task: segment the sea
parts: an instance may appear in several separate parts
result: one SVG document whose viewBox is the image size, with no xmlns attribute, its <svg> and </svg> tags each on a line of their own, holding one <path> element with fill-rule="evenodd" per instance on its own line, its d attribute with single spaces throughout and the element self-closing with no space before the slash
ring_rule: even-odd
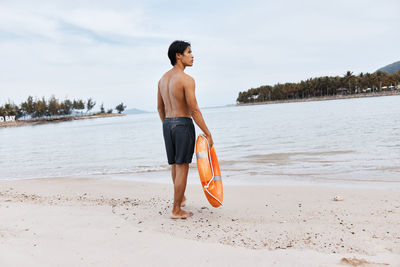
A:
<svg viewBox="0 0 400 267">
<path fill-rule="evenodd" d="M 390 96 L 346 99 L 337 100 L 241 106 L 230 106 L 202 109 L 203 116 L 212 134 L 220 164 L 224 185 L 308 185 L 347 186 L 400 189 L 400 96 Z M 162 124 L 157 112 L 149 113 L 62 122 L 18 127 L 0 128 L 0 179 L 6 180 L 55 177 L 117 179 L 161 183 L 171 183 L 170 168 L 167 162 L 162 133 Z M 199 184 L 195 154 L 189 171 L 188 184 Z M 196 136 L 202 132 L 196 127 Z"/>
</svg>

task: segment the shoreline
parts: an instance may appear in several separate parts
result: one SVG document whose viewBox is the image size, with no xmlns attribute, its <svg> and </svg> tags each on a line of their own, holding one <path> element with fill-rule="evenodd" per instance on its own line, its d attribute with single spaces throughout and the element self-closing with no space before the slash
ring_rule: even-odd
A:
<svg viewBox="0 0 400 267">
<path fill-rule="evenodd" d="M 396 90 L 398 91 L 393 91 L 368 93 L 364 93 L 348 95 L 341 95 L 313 97 L 300 99 L 290 99 L 271 101 L 254 102 L 250 103 L 241 103 L 235 105 L 237 106 L 260 105 L 271 104 L 292 103 L 303 102 L 320 101 L 339 100 L 344 99 L 361 98 L 374 97 L 389 96 L 400 95 L 400 90 Z"/>
<path fill-rule="evenodd" d="M 240 266 L 244 264 L 286 266 L 397 266 L 400 261 L 400 193 L 388 190 L 333 188 L 314 186 L 301 187 L 295 186 L 224 186 L 224 206 L 216 209 L 209 205 L 200 186 L 188 185 L 186 194 L 188 198 L 186 209 L 194 212 L 194 216 L 186 220 L 173 220 L 169 218 L 172 203 L 173 189 L 172 184 L 165 184 L 86 178 L 44 178 L 0 181 L 0 211 L 3 215 L 0 230 L 0 265 L 5 266 L 15 266 L 28 261 L 34 266 L 129 266 L 133 264 L 151 266 L 176 266 L 176 250 L 181 252 L 178 265 L 194 261 L 194 266 L 203 266 L 207 264 Z M 364 262 L 364 265 L 352 265 L 351 262 Z M 149 254 L 158 256 L 149 260 Z M 333 201 L 337 195 L 339 201 Z"/>
<path fill-rule="evenodd" d="M 12 122 L 4 122 L 0 123 L 0 128 L 2 127 L 6 128 L 7 127 L 18 127 L 23 126 L 36 125 L 52 123 L 57 123 L 67 121 L 86 119 L 90 119 L 108 117 L 125 116 L 125 114 L 121 114 L 115 113 L 110 114 L 104 113 L 106 114 L 96 114 L 92 115 L 74 116 L 67 117 L 51 118 L 43 118 L 28 120 L 16 120 Z"/>
<path fill-rule="evenodd" d="M 388 190 L 400 192 L 400 180 L 382 180 L 370 179 L 342 178 L 338 177 L 307 179 L 309 180 L 290 178 L 281 179 L 276 177 L 260 180 L 259 177 L 254 179 L 249 179 L 246 173 L 234 174 L 225 171 L 222 177 L 224 185 L 231 187 L 267 187 L 271 186 L 300 187 L 305 187 L 314 186 L 324 188 L 336 188 L 360 190 L 367 190 L 372 189 L 382 191 Z M 87 179 L 94 180 L 98 179 L 112 181 L 155 184 L 156 185 L 168 185 L 171 183 L 170 170 L 133 173 L 120 173 L 73 175 L 43 176 L 20 177 L 6 178 L 0 178 L 0 181 L 15 181 L 49 179 Z M 196 165 L 192 163 L 188 175 L 187 186 L 200 186 L 200 182 Z"/>
</svg>

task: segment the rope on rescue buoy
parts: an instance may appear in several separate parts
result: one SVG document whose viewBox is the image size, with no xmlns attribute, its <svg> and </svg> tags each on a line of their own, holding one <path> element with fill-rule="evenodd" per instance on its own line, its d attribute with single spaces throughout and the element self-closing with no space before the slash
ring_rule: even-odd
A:
<svg viewBox="0 0 400 267">
<path fill-rule="evenodd" d="M 216 198 L 213 194 L 208 191 L 209 186 L 212 181 L 213 181 L 215 177 L 213 168 L 211 160 L 211 156 L 210 152 L 211 148 L 210 149 L 209 143 L 205 135 L 203 134 L 199 135 L 204 138 L 206 140 L 208 147 L 208 157 L 209 163 L 211 167 L 212 174 L 212 178 L 210 180 L 207 185 L 204 186 L 204 190 L 212 197 L 219 202 L 221 206 L 223 205 L 221 201 Z"/>
</svg>

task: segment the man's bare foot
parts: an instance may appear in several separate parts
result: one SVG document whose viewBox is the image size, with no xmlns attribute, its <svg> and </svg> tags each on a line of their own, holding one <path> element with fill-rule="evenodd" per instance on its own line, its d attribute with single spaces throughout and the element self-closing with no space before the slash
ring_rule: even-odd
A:
<svg viewBox="0 0 400 267">
<path fill-rule="evenodd" d="M 182 202 L 181 203 L 181 207 L 185 207 L 186 205 L 186 198 L 184 195 Z"/>
<path fill-rule="evenodd" d="M 171 218 L 174 219 L 185 219 L 190 217 L 194 215 L 193 214 L 192 212 L 187 212 L 183 210 L 181 210 L 177 212 L 172 212 Z"/>
</svg>

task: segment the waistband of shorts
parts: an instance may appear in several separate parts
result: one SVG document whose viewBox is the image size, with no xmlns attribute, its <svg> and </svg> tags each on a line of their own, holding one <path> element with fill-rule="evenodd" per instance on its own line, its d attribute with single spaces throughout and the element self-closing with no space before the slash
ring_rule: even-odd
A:
<svg viewBox="0 0 400 267">
<path fill-rule="evenodd" d="M 164 120 L 164 122 L 192 122 L 192 118 L 188 117 L 166 117 Z"/>
</svg>

